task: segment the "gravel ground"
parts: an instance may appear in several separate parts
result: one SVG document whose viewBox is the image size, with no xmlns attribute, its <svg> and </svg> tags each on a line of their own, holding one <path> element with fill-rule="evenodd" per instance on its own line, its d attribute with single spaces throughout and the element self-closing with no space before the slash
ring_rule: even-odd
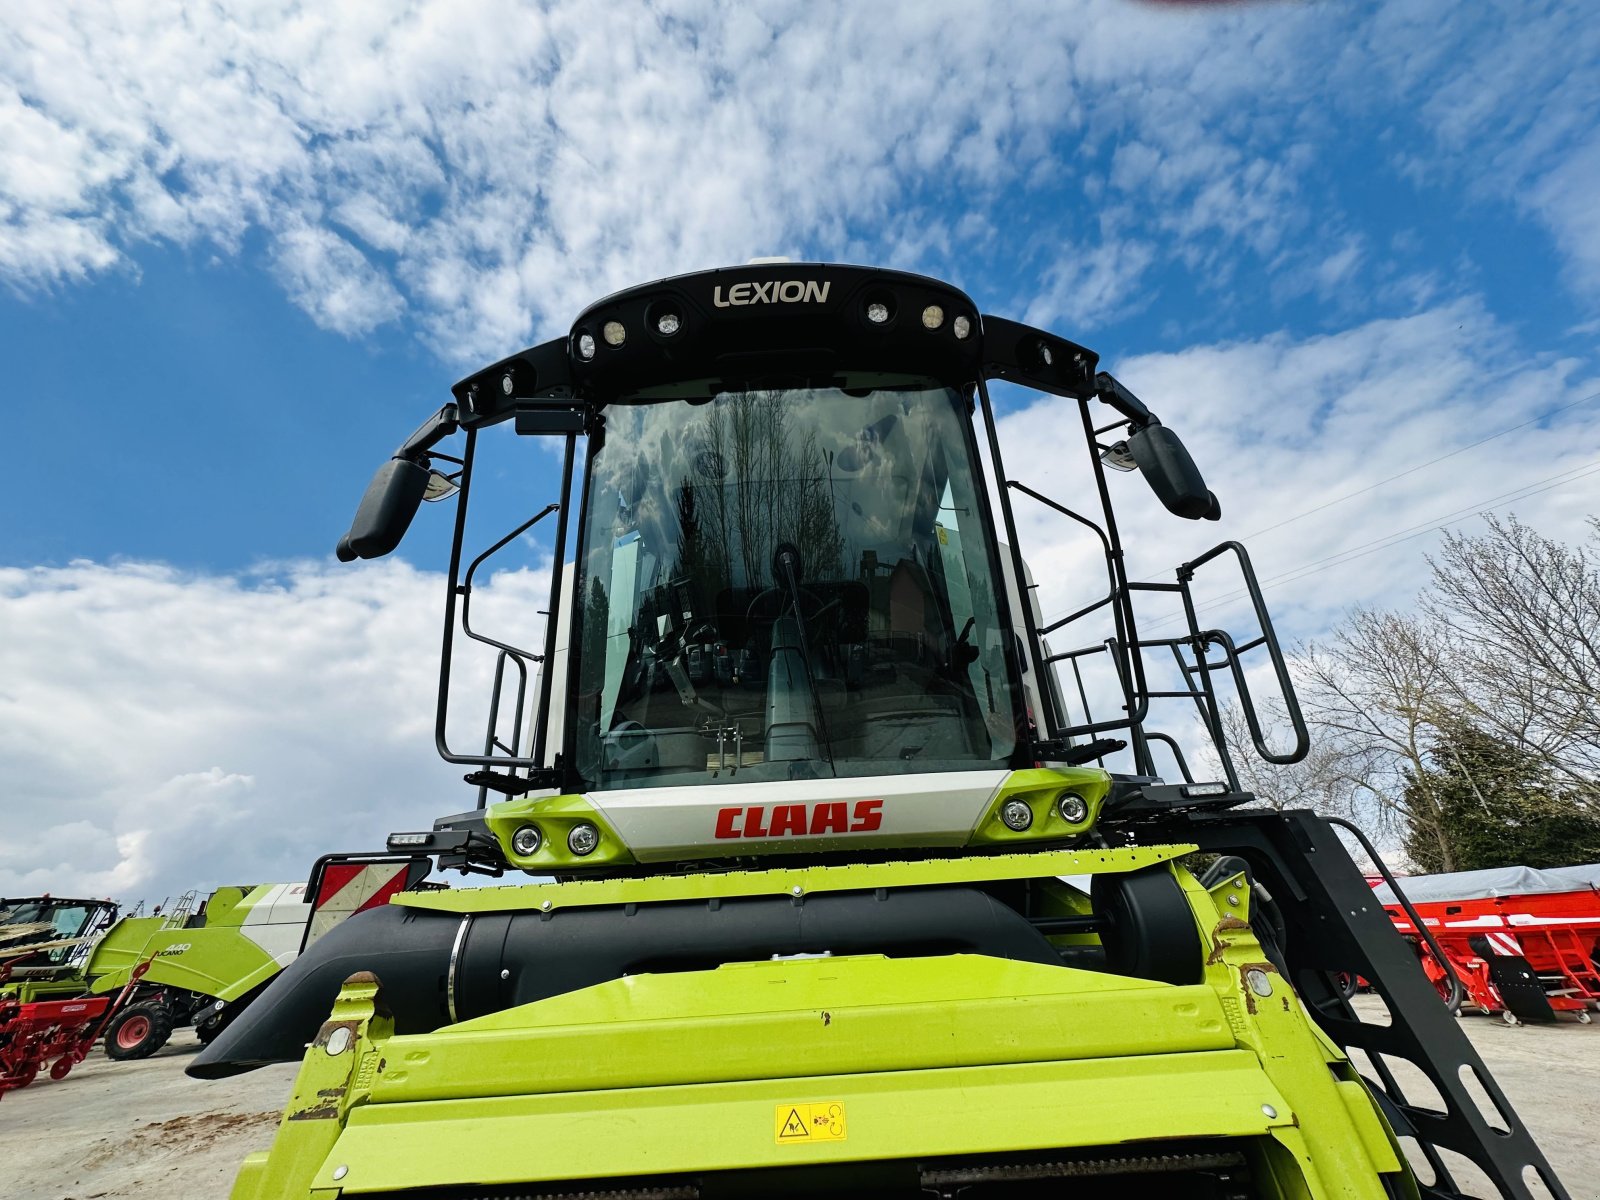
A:
<svg viewBox="0 0 1600 1200">
<path fill-rule="evenodd" d="M 198 1082 L 182 1074 L 185 1063 L 200 1048 L 192 1033 L 184 1029 L 158 1055 L 140 1062 L 111 1063 L 98 1050 L 63 1082 L 40 1081 L 0 1102 L 0 1192 L 9 1200 L 224 1200 L 242 1156 L 269 1145 L 296 1068 L 282 1065 L 220 1081 Z M 1468 1016 L 1460 1022 L 1576 1200 L 1600 1200 L 1600 1022 L 1582 1027 L 1567 1019 L 1556 1026 L 1508 1027 L 1496 1019 Z M 1492 1191 L 1467 1185 L 1468 1193 L 1493 1197 Z"/>
</svg>

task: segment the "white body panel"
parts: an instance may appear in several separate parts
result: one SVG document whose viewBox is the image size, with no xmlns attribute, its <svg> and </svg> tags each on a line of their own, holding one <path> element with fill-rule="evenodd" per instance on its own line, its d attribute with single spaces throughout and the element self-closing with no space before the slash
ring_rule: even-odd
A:
<svg viewBox="0 0 1600 1200">
<path fill-rule="evenodd" d="M 271 885 L 266 894 L 254 902 L 245 914 L 240 928 L 243 935 L 259 946 L 282 967 L 298 956 L 303 935 L 312 910 L 304 882 Z"/>
<path fill-rule="evenodd" d="M 587 793 L 585 797 L 614 828 L 641 862 L 670 861 L 709 855 L 809 852 L 909 843 L 925 846 L 963 846 L 1011 771 L 1002 768 L 975 771 L 767 782 L 733 786 L 668 786 Z"/>
</svg>

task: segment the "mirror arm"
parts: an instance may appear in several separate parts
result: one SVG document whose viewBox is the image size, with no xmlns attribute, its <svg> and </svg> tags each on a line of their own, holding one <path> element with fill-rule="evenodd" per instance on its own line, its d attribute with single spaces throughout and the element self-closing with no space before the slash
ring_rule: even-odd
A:
<svg viewBox="0 0 1600 1200">
<path fill-rule="evenodd" d="M 1095 377 L 1095 393 L 1098 399 L 1110 406 L 1131 422 L 1130 433 L 1151 425 L 1160 425 L 1160 421 L 1142 401 L 1108 372 L 1100 372 Z"/>
<path fill-rule="evenodd" d="M 428 450 L 441 441 L 458 431 L 459 427 L 457 406 L 453 403 L 447 403 L 425 422 L 398 448 L 393 457 L 404 459 L 424 465 L 424 460 Z"/>
</svg>

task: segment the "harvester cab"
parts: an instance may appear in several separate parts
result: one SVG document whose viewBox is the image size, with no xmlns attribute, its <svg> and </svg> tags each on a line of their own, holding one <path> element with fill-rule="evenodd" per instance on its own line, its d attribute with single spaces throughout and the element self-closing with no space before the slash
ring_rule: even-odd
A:
<svg viewBox="0 0 1600 1200">
<path fill-rule="evenodd" d="M 274 1150 L 246 1164 L 235 1197 L 336 1194 L 394 1197 L 854 1195 L 1110 1195 L 1129 1186 L 1215 1197 L 1454 1197 L 1459 1155 L 1502 1197 L 1566 1194 L 1389 922 L 1327 820 L 1248 807 L 1223 713 L 1236 704 L 1255 754 L 1293 763 L 1308 749 L 1287 668 L 1244 547 L 1227 541 L 1180 565 L 1170 583 L 1129 579 L 1107 468 L 1135 471 L 1176 518 L 1215 520 L 1221 507 L 1177 434 L 1080 344 L 980 311 L 962 291 L 925 277 L 857 267 L 768 263 L 668 279 L 612 295 L 581 313 L 568 334 L 472 374 L 376 474 L 337 553 L 346 562 L 395 550 L 424 499 L 455 499 L 435 741 L 477 791 L 477 806 L 389 838 L 387 852 L 432 854 L 442 867 L 547 881 L 400 896 L 326 934 L 195 1060 L 197 1076 L 306 1057 Z M 1005 475 L 990 383 L 999 380 L 1075 404 L 1097 511 L 1086 514 Z M 1017 533 L 1022 500 L 1091 535 L 1106 574 L 1098 595 L 1055 621 L 1044 620 Z M 1241 575 L 1251 611 L 1243 633 L 1201 626 L 1191 582 L 1225 560 Z M 1274 747 L 1249 685 L 1269 680 L 1288 744 Z M 1340 980 L 1370 981 L 1387 1022 L 1361 1021 Z M 1440 1107 L 1403 1093 L 1393 1069 L 1401 1060 L 1428 1077 Z M 1141 632 L 1141 601 L 1174 605 L 1179 629 Z M 517 466 L 488 464 L 483 436 L 509 426 Z M 453 695 L 465 686 L 488 698 L 466 734 Z M 496 512 L 486 534 L 468 517 L 481 492 Z M 1158 729 L 1162 706 L 1190 716 Z M 530 531 L 555 551 L 530 558 Z"/>
<path fill-rule="evenodd" d="M 117 920 L 118 905 L 110 899 L 63 898 L 46 895 L 0 899 L 0 971 L 5 972 L 0 987 L 29 997 L 61 990 L 52 986 L 80 971 L 96 943 Z"/>
</svg>

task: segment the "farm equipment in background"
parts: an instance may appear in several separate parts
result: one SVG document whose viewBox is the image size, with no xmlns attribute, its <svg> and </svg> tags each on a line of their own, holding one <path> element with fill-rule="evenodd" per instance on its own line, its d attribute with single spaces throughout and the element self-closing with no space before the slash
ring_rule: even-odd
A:
<svg viewBox="0 0 1600 1200">
<path fill-rule="evenodd" d="M 103 938 L 86 966 L 87 993 L 105 995 L 123 987 L 137 965 L 148 964 L 128 1003 L 110 1020 L 105 1032 L 106 1052 L 112 1059 L 146 1058 L 166 1043 L 174 1029 L 192 1024 L 201 1042 L 209 1042 L 254 1001 L 277 974 L 320 934 L 356 911 L 385 902 L 400 889 L 418 884 L 432 864 L 409 857 L 329 855 L 319 860 L 310 882 L 220 887 L 200 902 L 189 892 L 166 914 L 124 920 Z"/>
<path fill-rule="evenodd" d="M 109 899 L 64 898 L 48 895 L 0 898 L 0 962 L 10 962 L 11 968 L 0 988 L 0 997 L 8 996 L 25 1003 L 56 997 L 69 997 L 81 992 L 83 968 L 99 938 L 117 922 L 119 906 Z"/>
<path fill-rule="evenodd" d="M 192 1025 L 201 1041 L 208 1042 L 253 1001 L 286 964 L 340 920 L 387 900 L 399 889 L 418 886 L 431 867 L 429 860 L 393 855 L 330 855 L 318 860 L 309 882 L 220 887 L 203 899 L 189 891 L 167 912 L 114 920 L 116 907 L 108 902 L 51 900 L 47 897 L 6 902 L 16 930 L 10 943 L 4 940 L 5 925 L 0 924 L 0 959 L 11 945 L 29 952 L 11 962 L 7 980 L 0 980 L 0 996 L 23 1005 L 17 1020 L 36 1022 L 43 1037 L 52 1014 L 76 1018 L 104 1012 L 103 1033 L 107 1056 L 117 1060 L 146 1058 L 164 1046 L 175 1029 Z M 70 924 L 75 936 L 42 942 L 50 930 L 65 931 Z M 99 904 L 79 928 L 77 911 Z M 36 1007 L 46 1000 L 68 1005 L 57 1010 Z M 78 1033 L 58 1033 L 70 1042 Z"/>
<path fill-rule="evenodd" d="M 1452 970 L 1465 991 L 1464 1001 L 1485 1014 L 1498 1015 L 1509 1023 L 1554 1021 L 1559 1013 L 1571 1013 L 1580 1023 L 1590 1023 L 1590 1011 L 1600 1008 L 1600 864 L 1547 870 L 1514 867 L 1405 878 L 1400 887 L 1447 961 L 1450 972 L 1419 935 L 1415 922 L 1397 902 L 1394 890 L 1384 883 L 1375 891 L 1397 931 L 1414 943 L 1426 974 L 1448 1001 L 1451 994 L 1448 975 Z"/>
<path fill-rule="evenodd" d="M 422 1200 L 769 1196 L 982 1197 L 1180 1195 L 1200 1200 L 1461 1200 L 1447 1154 L 1465 1155 L 1507 1200 L 1568 1195 L 1384 914 L 1328 819 L 1247 807 L 1222 719 L 1222 691 L 1232 689 L 1263 758 L 1293 763 L 1309 742 L 1246 550 L 1227 541 L 1179 566 L 1171 583 L 1129 580 L 1106 467 L 1138 472 L 1172 515 L 1214 520 L 1220 508 L 1178 437 L 1082 345 L 978 310 L 949 284 L 889 270 L 776 262 L 684 276 L 616 293 L 581 313 L 568 334 L 480 370 L 378 470 L 337 553 L 346 562 L 395 550 L 424 499 L 456 498 L 435 734 L 443 758 L 468 766 L 478 806 L 388 837 L 387 850 L 432 855 L 442 868 L 546 876 L 550 883 L 400 894 L 320 938 L 187 1067 L 202 1078 L 297 1060 L 301 1070 L 271 1151 L 246 1160 L 234 1200 L 316 1196 Z M 1005 477 L 989 380 L 1061 398 L 1086 446 L 1095 518 Z M 1105 585 L 1070 615 L 1045 623 L 1017 543 L 1013 492 L 1090 532 Z M 549 599 L 486 604 L 480 568 L 498 554 L 519 587 L 542 566 L 526 535 L 555 515 Z M 1191 585 L 1231 563 L 1254 611 L 1242 631 L 1201 626 Z M 477 653 L 489 720 L 466 750 L 448 715 L 456 651 Z M 1249 696 L 1252 675 L 1274 682 L 1294 740 L 1275 749 Z M 557 445 L 509 466 L 478 462 L 493 426 Z M 466 526 L 472 490 L 520 505 L 479 542 Z M 1340 985 L 1360 976 L 1385 1000 L 1392 1023 L 1363 1022 Z M 1444 1110 L 1409 1103 L 1391 1066 L 1402 1059 L 1427 1075 Z M 1201 734 L 1221 778 L 1196 778 L 1188 767 Z M 1165 637 L 1140 612 L 1159 602 L 1183 625 Z M 548 620 L 522 637 L 504 625 L 517 611 Z M 1035 413 L 1030 437 L 1063 435 Z"/>
<path fill-rule="evenodd" d="M 109 1021 L 114 1019 L 144 974 L 149 963 L 138 964 L 117 996 L 78 996 L 65 998 L 22 1000 L 11 994 L 0 993 L 0 1100 L 7 1091 L 28 1087 L 47 1064 L 50 1079 L 62 1081 L 76 1064 L 82 1062 Z M 8 983 L 15 960 L 0 963 L 0 988 Z"/>
</svg>

